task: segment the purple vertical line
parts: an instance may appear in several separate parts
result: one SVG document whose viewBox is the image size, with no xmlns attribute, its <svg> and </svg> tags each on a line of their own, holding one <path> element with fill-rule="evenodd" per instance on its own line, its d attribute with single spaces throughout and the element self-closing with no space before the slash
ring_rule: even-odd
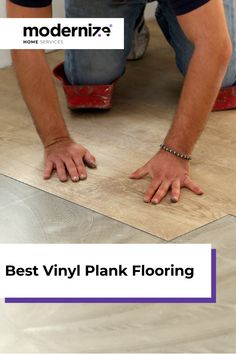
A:
<svg viewBox="0 0 236 354">
<path fill-rule="evenodd" d="M 212 249 L 211 254 L 211 295 L 212 303 L 216 303 L 217 293 L 217 268 L 216 253 L 216 249 Z"/>
</svg>

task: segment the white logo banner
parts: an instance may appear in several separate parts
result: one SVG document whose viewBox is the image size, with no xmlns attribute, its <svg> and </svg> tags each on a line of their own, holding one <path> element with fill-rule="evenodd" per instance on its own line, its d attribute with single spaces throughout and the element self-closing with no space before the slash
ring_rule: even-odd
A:
<svg viewBox="0 0 236 354">
<path fill-rule="evenodd" d="M 0 49 L 45 49 L 49 50 L 54 49 L 124 49 L 124 18 L 70 18 L 41 18 L 9 18 L 7 19 L 0 19 Z"/>
</svg>

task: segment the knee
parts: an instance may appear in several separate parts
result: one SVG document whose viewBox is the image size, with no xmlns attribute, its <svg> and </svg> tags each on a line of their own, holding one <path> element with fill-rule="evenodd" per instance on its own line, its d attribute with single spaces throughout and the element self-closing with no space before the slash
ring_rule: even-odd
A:
<svg viewBox="0 0 236 354">
<path fill-rule="evenodd" d="M 71 84 L 76 85 L 95 85 L 110 84 L 124 73 L 125 67 L 125 61 L 122 56 L 115 52 L 119 51 L 111 51 L 110 55 L 106 50 L 106 55 L 102 55 L 102 51 L 93 54 L 91 50 L 91 55 L 87 56 L 82 51 L 78 56 L 74 57 L 70 53 L 65 56 L 65 69 L 66 75 Z"/>
<path fill-rule="evenodd" d="M 230 63 L 227 69 L 224 79 L 222 83 L 222 87 L 229 87 L 235 85 L 236 85 L 236 58 L 233 58 Z"/>
<path fill-rule="evenodd" d="M 124 65 L 122 62 L 118 61 L 103 61 L 105 62 L 101 65 L 95 64 L 91 69 L 87 67 L 84 67 L 81 71 L 82 73 L 82 77 L 80 78 L 81 74 L 80 73 L 80 69 L 78 72 L 78 76 L 77 80 L 85 84 L 95 85 L 110 84 L 120 77 L 124 72 Z"/>
</svg>

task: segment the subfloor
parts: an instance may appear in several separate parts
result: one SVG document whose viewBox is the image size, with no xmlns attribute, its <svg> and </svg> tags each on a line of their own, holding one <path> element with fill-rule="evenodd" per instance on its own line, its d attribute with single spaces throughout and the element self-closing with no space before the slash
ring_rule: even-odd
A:
<svg viewBox="0 0 236 354">
<path fill-rule="evenodd" d="M 13 353 L 143 353 L 236 353 L 236 303 L 235 299 L 236 289 L 236 260 L 235 256 L 236 242 L 236 217 L 227 216 L 176 239 L 174 242 L 183 243 L 212 243 L 212 247 L 217 249 L 217 304 L 54 304 L 5 304 L 0 301 L 0 354 Z M 164 243 L 161 239 L 85 208 L 6 177 L 0 175 L 0 243 Z"/>
<path fill-rule="evenodd" d="M 126 75 L 118 81 L 112 110 L 108 112 L 82 112 L 72 113 L 67 109 L 64 94 L 60 85 L 56 83 L 65 119 L 71 133 L 75 140 L 85 145 L 97 157 L 99 169 L 89 172 L 89 177 L 86 182 L 75 184 L 71 182 L 64 184 L 60 183 L 55 176 L 51 181 L 42 181 L 43 165 L 43 150 L 32 123 L 31 119 L 18 88 L 12 68 L 0 71 L 0 123 L 1 127 L 0 172 L 4 174 L 113 218 L 167 240 L 170 240 L 229 214 L 235 215 L 236 211 L 236 161 L 235 157 L 236 145 L 235 135 L 236 119 L 236 111 L 211 114 L 208 124 L 195 150 L 192 166 L 192 176 L 206 192 L 204 196 L 198 197 L 183 189 L 181 200 L 178 204 L 171 204 L 168 197 L 158 206 L 143 204 L 143 194 L 149 183 L 149 178 L 139 181 L 128 180 L 128 175 L 149 160 L 158 149 L 170 125 L 181 90 L 182 78 L 176 68 L 172 51 L 160 33 L 156 25 L 151 23 L 152 37 L 146 56 L 143 60 L 128 63 Z M 52 68 L 63 59 L 63 52 L 57 52 L 47 56 Z"/>
</svg>

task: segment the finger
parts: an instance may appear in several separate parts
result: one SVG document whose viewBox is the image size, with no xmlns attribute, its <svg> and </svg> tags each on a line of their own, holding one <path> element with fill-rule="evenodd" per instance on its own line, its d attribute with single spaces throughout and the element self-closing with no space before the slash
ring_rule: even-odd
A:
<svg viewBox="0 0 236 354">
<path fill-rule="evenodd" d="M 64 163 L 60 160 L 56 160 L 58 161 L 55 161 L 55 164 L 58 177 L 61 182 L 66 182 L 68 180 L 66 170 Z"/>
<path fill-rule="evenodd" d="M 86 180 L 87 178 L 87 174 L 86 169 L 83 163 L 81 163 L 78 167 L 77 165 L 77 169 L 79 173 L 80 179 L 81 180 Z"/>
<path fill-rule="evenodd" d="M 74 182 L 78 182 L 80 178 L 79 179 L 79 174 L 76 166 L 74 162 L 71 158 L 67 158 L 69 159 L 64 159 L 64 162 L 66 166 L 68 173 L 70 176 L 72 181 Z"/>
<path fill-rule="evenodd" d="M 88 167 L 92 168 L 96 168 L 97 167 L 96 158 L 88 151 L 87 150 L 84 156 L 84 161 L 88 166 Z"/>
<path fill-rule="evenodd" d="M 172 183 L 171 190 L 171 201 L 174 203 L 178 202 L 178 201 L 180 197 L 180 191 L 181 187 L 180 185 L 180 181 L 181 180 L 177 179 Z"/>
<path fill-rule="evenodd" d="M 75 157 L 73 158 L 75 165 L 76 165 L 79 176 L 80 181 L 81 180 L 83 180 L 87 179 L 87 174 L 85 166 L 83 161 L 81 157 Z"/>
<path fill-rule="evenodd" d="M 53 162 L 49 160 L 46 160 L 45 164 L 44 173 L 44 179 L 49 179 L 51 176 L 52 172 L 54 168 Z"/>
<path fill-rule="evenodd" d="M 202 189 L 196 184 L 188 177 L 187 176 L 183 183 L 183 186 L 187 188 L 193 192 L 194 193 L 198 195 L 202 195 L 204 193 Z"/>
<path fill-rule="evenodd" d="M 80 180 L 86 180 L 87 178 L 87 174 L 85 166 L 82 160 L 82 158 L 77 164 L 77 169 L 79 174 Z"/>
<path fill-rule="evenodd" d="M 151 201 L 153 204 L 157 204 L 161 202 L 161 201 L 166 195 L 167 194 L 171 184 L 171 181 L 164 180 L 166 181 L 163 181 L 153 197 Z"/>
<path fill-rule="evenodd" d="M 144 202 L 149 203 L 150 203 L 156 191 L 159 187 L 161 183 L 161 180 L 159 180 L 155 179 L 157 180 L 152 180 L 152 181 L 144 195 Z"/>
<path fill-rule="evenodd" d="M 140 168 L 134 172 L 129 176 L 129 178 L 134 179 L 140 179 L 148 175 L 148 171 L 145 166 L 144 166 Z"/>
</svg>

